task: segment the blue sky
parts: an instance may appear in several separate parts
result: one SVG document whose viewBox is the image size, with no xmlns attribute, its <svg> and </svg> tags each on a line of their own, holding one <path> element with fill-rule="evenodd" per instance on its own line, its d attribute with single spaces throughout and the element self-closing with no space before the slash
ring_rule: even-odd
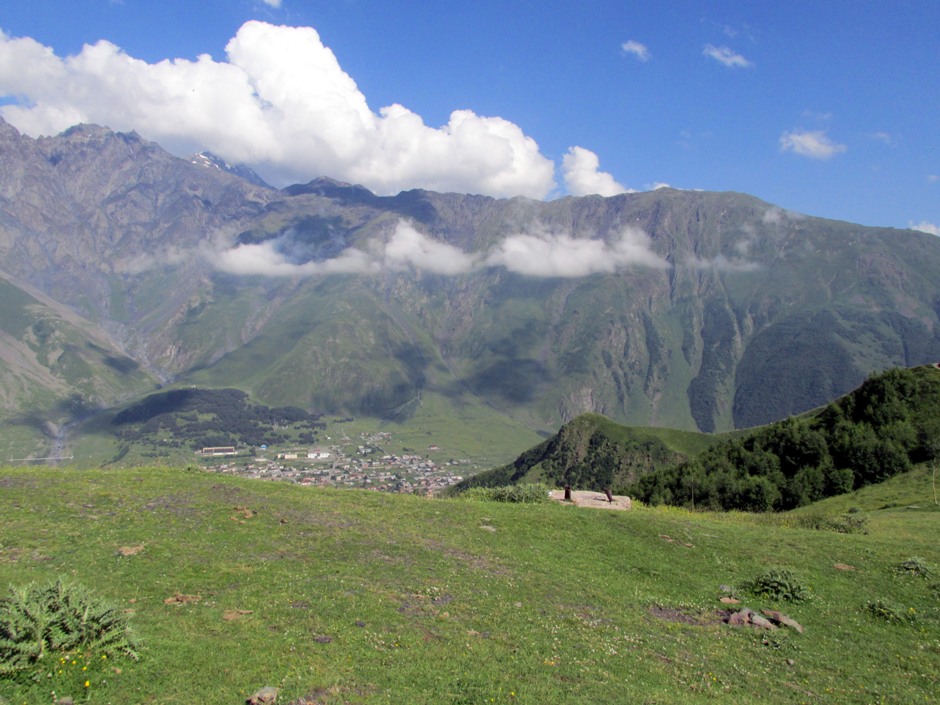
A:
<svg viewBox="0 0 940 705">
<path fill-rule="evenodd" d="M 234 162 L 247 162 L 277 185 L 328 175 L 386 193 L 416 187 L 541 198 L 671 187 L 747 192 L 789 210 L 868 224 L 939 231 L 940 201 L 940 1 L 880 2 L 849 0 L 770 2 L 410 2 L 359 0 L 231 0 L 177 1 L 33 0 L 0 9 L 0 115 L 29 135 L 51 134 L 82 120 L 138 132 L 180 155 L 207 148 Z"/>
</svg>

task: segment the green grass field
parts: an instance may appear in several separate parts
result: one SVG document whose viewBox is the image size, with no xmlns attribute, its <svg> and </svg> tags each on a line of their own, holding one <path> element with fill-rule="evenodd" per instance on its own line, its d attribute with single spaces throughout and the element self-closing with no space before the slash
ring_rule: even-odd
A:
<svg viewBox="0 0 940 705">
<path fill-rule="evenodd" d="M 0 468 L 0 586 L 67 578 L 125 609 L 142 645 L 139 663 L 92 653 L 48 656 L 32 685 L 0 679 L 0 703 L 51 703 L 54 696 L 95 703 L 240 703 L 264 685 L 280 688 L 278 703 L 533 703 L 935 703 L 940 687 L 940 509 L 933 502 L 931 478 L 925 468 L 815 508 L 836 515 L 854 508 L 868 519 L 868 534 L 846 534 L 798 528 L 792 517 L 697 513 L 639 507 L 629 512 L 598 511 L 554 505 L 513 505 L 307 488 L 164 468 L 100 470 Z M 805 633 L 724 625 L 721 585 L 729 586 L 748 608 L 779 608 L 805 626 Z M 749 594 L 741 586 L 771 567 L 789 570 L 812 597 L 804 603 L 779 603 Z M 897 573 L 896 566 L 916 556 L 934 572 L 927 577 Z M 866 607 L 879 601 L 902 620 L 893 624 Z"/>
</svg>

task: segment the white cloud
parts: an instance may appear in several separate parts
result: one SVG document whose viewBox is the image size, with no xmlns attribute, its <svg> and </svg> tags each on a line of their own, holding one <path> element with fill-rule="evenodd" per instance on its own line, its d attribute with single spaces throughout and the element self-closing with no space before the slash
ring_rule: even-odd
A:
<svg viewBox="0 0 940 705">
<path fill-rule="evenodd" d="M 602 239 L 577 238 L 565 233 L 534 232 L 510 235 L 486 252 L 467 252 L 418 231 L 409 223 L 400 220 L 390 231 L 388 237 L 376 237 L 359 248 L 351 246 L 332 259 L 299 262 L 289 233 L 262 243 L 232 245 L 230 237 L 220 237 L 214 247 L 207 247 L 187 253 L 187 258 L 199 257 L 217 269 L 234 274 L 297 277 L 322 276 L 333 274 L 378 274 L 385 271 L 401 271 L 407 269 L 445 276 L 457 276 L 487 268 L 502 268 L 525 276 L 575 278 L 600 273 L 613 273 L 630 267 L 667 268 L 669 264 L 653 251 L 650 238 L 639 228 L 628 228 L 609 242 Z M 156 256 L 145 262 L 136 263 L 125 269 L 136 273 L 148 268 L 173 263 Z M 180 261 L 179 253 L 174 253 L 173 262 Z"/>
<path fill-rule="evenodd" d="M 927 181 L 933 183 L 940 181 L 940 175 L 934 174 L 928 174 L 926 177 Z"/>
<path fill-rule="evenodd" d="M 869 135 L 871 139 L 882 143 L 888 146 L 895 146 L 895 140 L 893 136 L 889 133 L 883 131 L 879 131 Z"/>
<path fill-rule="evenodd" d="M 467 273 L 476 266 L 477 258 L 449 244 L 435 240 L 419 232 L 403 221 L 399 221 L 391 238 L 385 246 L 384 253 L 384 263 L 388 268 L 396 270 L 412 267 L 418 270 L 444 275 L 455 275 Z"/>
<path fill-rule="evenodd" d="M 290 257 L 280 250 L 278 240 L 272 240 L 261 243 L 251 244 L 242 244 L 214 253 L 203 253 L 208 262 L 219 270 L 241 275 L 287 276 L 313 276 L 333 274 L 358 274 L 377 273 L 380 269 L 378 264 L 366 253 L 354 248 L 347 249 L 334 258 L 321 261 L 311 261 L 299 264 L 291 261 Z"/>
<path fill-rule="evenodd" d="M 930 234 L 940 236 L 940 226 L 934 224 L 927 221 L 922 221 L 916 224 L 910 220 L 909 225 L 910 229 L 916 230 Z"/>
<path fill-rule="evenodd" d="M 823 160 L 828 159 L 834 155 L 846 151 L 846 146 L 832 141 L 824 130 L 816 131 L 785 131 L 779 139 L 780 149 L 785 152 L 790 151 L 802 156 Z"/>
<path fill-rule="evenodd" d="M 364 185 L 381 195 L 415 187 L 503 196 L 521 195 L 544 199 L 555 187 L 553 162 L 540 154 L 538 145 L 516 125 L 502 118 L 480 116 L 469 110 L 456 110 L 441 128 L 427 127 L 420 116 L 397 103 L 373 113 L 360 90 L 313 28 L 277 26 L 255 21 L 244 24 L 226 46 L 227 62 L 203 55 L 192 61 L 177 58 L 151 64 L 128 55 L 107 40 L 84 46 L 78 55 L 60 58 L 50 49 L 29 38 L 13 39 L 0 32 L 0 96 L 17 96 L 19 103 L 0 106 L 0 114 L 27 135 L 54 134 L 80 121 L 103 124 L 117 130 L 135 130 L 180 155 L 207 148 L 232 163 L 248 163 L 272 183 L 283 184 L 325 175 Z"/>
<path fill-rule="evenodd" d="M 559 277 L 572 278 L 586 276 L 597 273 L 611 273 L 630 266 L 640 266 L 656 268 L 667 268 L 667 262 L 653 251 L 649 237 L 641 230 L 634 228 L 626 228 L 618 239 L 610 243 L 597 239 L 575 238 L 565 234 L 519 234 L 508 237 L 489 254 L 485 261 L 488 266 L 502 266 L 512 272 L 535 277 Z"/>
<path fill-rule="evenodd" d="M 627 54 L 633 55 L 637 59 L 642 62 L 647 62 L 651 57 L 651 53 L 646 45 L 631 39 L 621 45 L 622 50 Z"/>
<path fill-rule="evenodd" d="M 265 4 L 275 9 L 280 8 L 282 4 L 282 0 L 262 0 Z"/>
<path fill-rule="evenodd" d="M 703 50 L 703 55 L 707 57 L 715 60 L 727 67 L 734 68 L 748 68 L 752 66 L 752 62 L 748 60 L 743 56 L 735 52 L 726 46 L 718 47 L 711 44 L 706 44 Z"/>
<path fill-rule="evenodd" d="M 615 181 L 611 174 L 599 171 L 599 159 L 595 152 L 576 146 L 570 148 L 563 158 L 562 167 L 566 189 L 570 195 L 579 196 L 595 194 L 603 196 L 612 196 L 631 191 Z"/>
</svg>

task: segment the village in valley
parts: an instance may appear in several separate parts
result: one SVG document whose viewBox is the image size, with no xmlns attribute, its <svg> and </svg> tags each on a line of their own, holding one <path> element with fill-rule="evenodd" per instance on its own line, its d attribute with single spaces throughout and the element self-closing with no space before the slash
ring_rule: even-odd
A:
<svg viewBox="0 0 940 705">
<path fill-rule="evenodd" d="M 207 447 L 196 453 L 204 470 L 258 479 L 293 482 L 302 485 L 363 488 L 384 492 L 433 495 L 481 469 L 472 459 L 444 459 L 444 454 L 437 445 L 431 444 L 420 452 L 404 447 L 401 452 L 386 452 L 393 436 L 387 432 L 361 432 L 355 439 L 345 435 L 338 439 L 326 435 L 324 444 L 306 448 L 238 448 L 233 446 Z"/>
</svg>

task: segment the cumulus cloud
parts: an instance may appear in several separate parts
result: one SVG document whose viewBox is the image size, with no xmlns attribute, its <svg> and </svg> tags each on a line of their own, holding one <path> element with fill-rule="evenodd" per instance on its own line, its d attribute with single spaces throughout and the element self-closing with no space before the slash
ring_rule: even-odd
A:
<svg viewBox="0 0 940 705">
<path fill-rule="evenodd" d="M 612 175 L 606 172 L 599 171 L 599 159 L 595 152 L 576 146 L 569 149 L 563 158 L 562 167 L 565 184 L 568 193 L 575 196 L 581 196 L 595 194 L 603 196 L 612 196 L 631 191 L 616 181 Z"/>
<path fill-rule="evenodd" d="M 916 224 L 912 221 L 909 221 L 909 228 L 937 236 L 940 236 L 940 226 L 934 224 L 927 221 L 922 221 Z"/>
<path fill-rule="evenodd" d="M 619 238 L 610 243 L 597 239 L 575 238 L 567 234 L 519 234 L 508 237 L 487 256 L 485 263 L 489 266 L 501 266 L 513 272 L 534 277 L 559 277 L 572 278 L 586 276 L 597 273 L 612 273 L 630 266 L 664 268 L 668 266 L 667 262 L 652 250 L 649 237 L 642 231 L 636 228 L 626 228 Z"/>
<path fill-rule="evenodd" d="M 842 153 L 848 149 L 845 145 L 833 142 L 824 131 L 818 130 L 816 131 L 785 131 L 779 139 L 780 149 L 785 152 L 789 151 L 799 155 L 822 160 L 828 159 L 838 153 Z"/>
<path fill-rule="evenodd" d="M 271 183 L 283 184 L 325 175 L 364 185 L 380 195 L 416 187 L 502 196 L 523 195 L 542 199 L 555 188 L 553 162 L 542 155 L 535 141 L 516 125 L 502 118 L 480 116 L 469 110 L 454 110 L 445 126 L 427 127 L 420 116 L 397 103 L 373 112 L 357 86 L 313 28 L 277 26 L 253 20 L 243 25 L 226 46 L 226 62 L 202 54 L 195 61 L 176 59 L 150 63 L 131 57 L 107 40 L 84 46 L 77 55 L 62 58 L 31 38 L 12 38 L 0 32 L 0 97 L 14 97 L 18 102 L 0 107 L 3 118 L 29 135 L 54 134 L 80 121 L 103 124 L 117 130 L 134 130 L 180 154 L 207 149 L 234 163 L 249 163 Z"/>
<path fill-rule="evenodd" d="M 748 59 L 725 46 L 717 47 L 711 44 L 706 44 L 703 50 L 703 55 L 717 61 L 723 65 L 730 68 L 750 68 L 753 64 Z"/>
<path fill-rule="evenodd" d="M 646 45 L 631 39 L 621 45 L 622 50 L 627 54 L 634 56 L 637 59 L 642 62 L 647 62 L 651 57 L 651 53 Z"/>
<path fill-rule="evenodd" d="M 262 0 L 265 4 L 275 9 L 280 8 L 282 4 L 282 0 Z"/>
</svg>

